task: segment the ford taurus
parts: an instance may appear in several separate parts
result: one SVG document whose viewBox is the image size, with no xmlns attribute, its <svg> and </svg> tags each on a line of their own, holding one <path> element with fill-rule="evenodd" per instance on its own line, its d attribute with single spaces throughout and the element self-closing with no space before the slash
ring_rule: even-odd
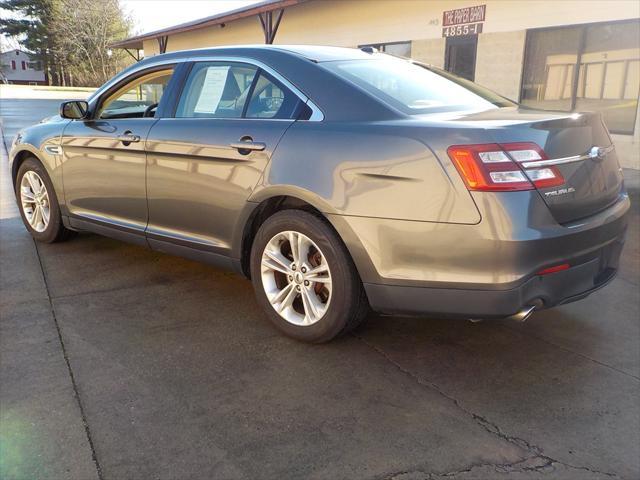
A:
<svg viewBox="0 0 640 480">
<path fill-rule="evenodd" d="M 477 85 L 430 66 L 366 50 L 325 47 L 246 46 L 185 51 L 155 56 L 136 63 L 98 89 L 87 101 L 63 102 L 58 115 L 18 133 L 9 152 L 16 197 L 25 226 L 38 242 L 58 242 L 78 231 L 89 231 L 235 270 L 252 280 L 258 300 L 272 323 L 288 336 L 311 342 L 325 342 L 356 327 L 371 309 L 384 314 L 432 315 L 471 318 L 525 318 L 534 311 L 577 300 L 607 284 L 615 275 L 625 234 L 629 202 L 613 143 L 599 114 L 532 111 Z"/>
</svg>

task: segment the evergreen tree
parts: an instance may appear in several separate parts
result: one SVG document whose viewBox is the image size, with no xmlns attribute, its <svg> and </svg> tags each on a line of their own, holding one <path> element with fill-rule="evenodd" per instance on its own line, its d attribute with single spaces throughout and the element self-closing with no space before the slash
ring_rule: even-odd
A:
<svg viewBox="0 0 640 480">
<path fill-rule="evenodd" d="M 16 38 L 23 48 L 33 54 L 35 59 L 41 62 L 44 70 L 48 75 L 49 82 L 56 81 L 57 70 L 53 56 L 54 42 L 54 35 L 50 28 L 50 23 L 57 0 L 0 0 L 0 9 L 13 13 L 15 18 L 3 17 L 0 21 L 0 33 Z"/>
<path fill-rule="evenodd" d="M 122 11 L 118 0 L 0 0 L 0 9 L 13 13 L 12 18 L 3 18 L 0 24 L 0 33 L 14 37 L 23 48 L 33 54 L 36 59 L 41 61 L 51 85 L 70 85 L 99 86 L 131 62 L 128 57 L 121 49 L 110 52 L 109 45 L 128 36 L 131 30 L 131 22 Z"/>
</svg>

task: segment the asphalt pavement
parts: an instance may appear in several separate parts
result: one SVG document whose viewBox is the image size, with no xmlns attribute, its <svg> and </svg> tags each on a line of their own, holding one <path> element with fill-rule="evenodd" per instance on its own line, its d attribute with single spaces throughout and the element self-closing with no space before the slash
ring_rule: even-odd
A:
<svg viewBox="0 0 640 480">
<path fill-rule="evenodd" d="M 428 318 L 386 318 L 373 315 L 356 333 L 323 346 L 311 346 L 286 339 L 273 329 L 258 308 L 249 282 L 234 274 L 90 234 L 56 245 L 35 244 L 22 225 L 13 201 L 5 157 L 1 164 L 0 240 L 0 479 L 26 479 L 272 479 L 295 478 L 332 479 L 582 479 L 640 478 L 640 220 L 638 171 L 626 171 L 633 202 L 631 224 L 619 275 L 611 285 L 580 302 L 537 313 L 524 324 L 496 321 L 476 323 Z M 0 115 L 7 145 L 18 129 L 56 111 L 59 100 L 0 100 Z"/>
</svg>

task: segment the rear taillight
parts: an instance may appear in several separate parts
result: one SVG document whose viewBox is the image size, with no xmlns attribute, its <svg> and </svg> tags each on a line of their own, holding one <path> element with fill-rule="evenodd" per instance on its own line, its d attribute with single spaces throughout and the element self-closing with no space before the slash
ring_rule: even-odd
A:
<svg viewBox="0 0 640 480">
<path fill-rule="evenodd" d="M 521 169 L 501 148 L 498 144 L 483 144 L 479 145 L 466 145 L 449 147 L 448 154 L 453 161 L 469 190 L 488 191 L 500 191 L 529 190 L 534 188 L 532 184 Z"/>
<path fill-rule="evenodd" d="M 469 190 L 484 191 L 516 191 L 531 190 L 535 188 L 545 188 L 564 184 L 564 179 L 559 171 L 555 167 L 535 168 L 523 168 L 522 162 L 526 162 L 547 159 L 544 151 L 534 143 L 511 143 L 507 144 L 483 144 L 450 146 L 447 152 L 463 179 Z"/>
</svg>

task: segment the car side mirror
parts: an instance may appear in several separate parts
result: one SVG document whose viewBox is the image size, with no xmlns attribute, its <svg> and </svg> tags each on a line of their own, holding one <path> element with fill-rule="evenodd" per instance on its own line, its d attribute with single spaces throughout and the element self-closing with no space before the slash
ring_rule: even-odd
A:
<svg viewBox="0 0 640 480">
<path fill-rule="evenodd" d="M 72 101 L 67 101 L 62 103 L 60 107 L 60 117 L 68 119 L 83 119 L 87 117 L 89 110 L 89 104 L 85 101 L 81 101 L 76 100 Z"/>
</svg>

